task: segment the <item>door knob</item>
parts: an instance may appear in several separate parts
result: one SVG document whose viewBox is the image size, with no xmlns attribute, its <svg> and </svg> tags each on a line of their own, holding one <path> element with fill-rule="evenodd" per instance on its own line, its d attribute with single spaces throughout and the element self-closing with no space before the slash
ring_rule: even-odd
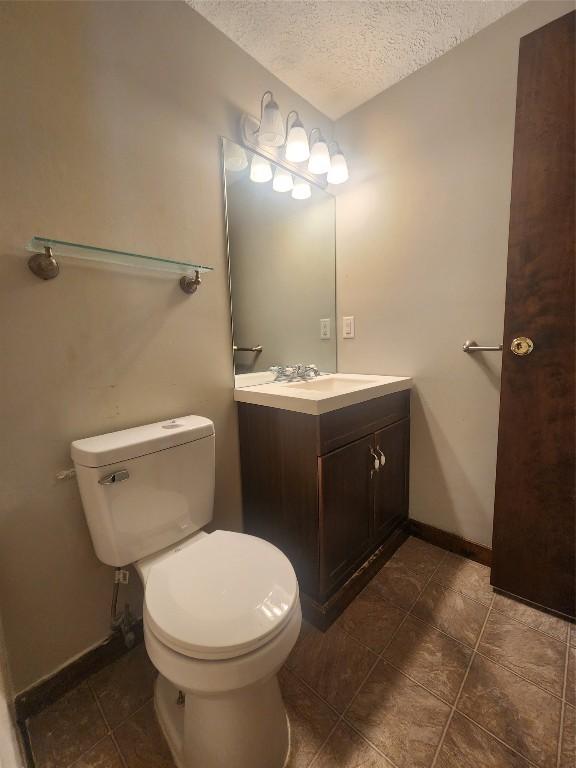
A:
<svg viewBox="0 0 576 768">
<path fill-rule="evenodd" d="M 525 356 L 529 354 L 533 351 L 534 345 L 533 341 L 529 338 L 524 336 L 520 336 L 515 338 L 514 338 L 511 344 L 511 350 L 515 355 L 520 356 Z"/>
</svg>

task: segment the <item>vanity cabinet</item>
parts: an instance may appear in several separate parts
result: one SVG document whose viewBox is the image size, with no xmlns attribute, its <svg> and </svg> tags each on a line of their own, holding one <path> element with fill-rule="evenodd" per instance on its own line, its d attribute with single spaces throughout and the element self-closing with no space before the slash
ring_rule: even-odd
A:
<svg viewBox="0 0 576 768">
<path fill-rule="evenodd" d="M 317 626 L 324 629 L 334 620 L 406 537 L 408 510 L 409 442 L 409 391 L 402 391 L 318 415 L 311 415 L 260 405 L 239 402 L 239 419 L 245 532 L 270 540 L 289 557 L 298 576 L 304 613 Z"/>
</svg>

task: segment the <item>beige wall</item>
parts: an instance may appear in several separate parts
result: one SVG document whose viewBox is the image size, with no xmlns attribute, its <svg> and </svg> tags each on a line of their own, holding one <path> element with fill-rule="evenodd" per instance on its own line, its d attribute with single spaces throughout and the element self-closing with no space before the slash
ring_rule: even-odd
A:
<svg viewBox="0 0 576 768">
<path fill-rule="evenodd" d="M 232 529 L 241 527 L 238 450 L 232 388 L 229 311 L 218 134 L 235 137 L 239 113 L 258 111 L 260 93 L 271 87 L 282 106 L 299 109 L 305 122 L 331 132 L 327 121 L 183 3 L 158 2 L 64 3 L 4 2 L 0 4 L 0 399 L 0 598 L 15 687 L 20 691 L 107 636 L 112 571 L 94 557 L 75 482 L 56 482 L 55 473 L 70 466 L 70 440 L 187 413 L 203 414 L 215 420 L 217 437 L 217 489 L 215 524 Z M 60 278 L 44 284 L 27 271 L 23 247 L 33 234 L 203 262 L 215 267 L 195 297 L 185 297 L 173 279 L 65 264 Z M 140 610 L 141 593 L 136 582 L 131 593 L 134 610 Z"/>
<path fill-rule="evenodd" d="M 337 122 L 340 143 L 348 153 L 354 179 L 337 198 L 338 312 L 356 316 L 356 339 L 339 343 L 339 368 L 344 371 L 413 375 L 416 387 L 413 398 L 411 488 L 411 517 L 489 546 L 491 542 L 501 354 L 495 353 L 465 355 L 460 348 L 467 337 L 489 345 L 502 341 L 518 45 L 520 37 L 574 8 L 573 3 L 548 1 L 528 3 Z"/>
</svg>

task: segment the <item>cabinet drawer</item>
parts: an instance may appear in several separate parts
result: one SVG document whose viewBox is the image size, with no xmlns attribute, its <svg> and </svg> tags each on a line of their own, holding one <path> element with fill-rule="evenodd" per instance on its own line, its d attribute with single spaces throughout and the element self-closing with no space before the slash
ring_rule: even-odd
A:
<svg viewBox="0 0 576 768">
<path fill-rule="evenodd" d="M 320 415 L 318 419 L 318 455 L 323 455 L 410 416 L 410 389 L 370 400 L 362 403 Z"/>
</svg>

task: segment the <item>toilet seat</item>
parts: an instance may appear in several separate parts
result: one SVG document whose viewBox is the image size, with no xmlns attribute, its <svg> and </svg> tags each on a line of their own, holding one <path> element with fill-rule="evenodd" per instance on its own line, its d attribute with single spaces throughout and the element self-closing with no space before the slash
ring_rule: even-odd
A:
<svg viewBox="0 0 576 768">
<path fill-rule="evenodd" d="M 145 595 L 145 621 L 149 629 L 160 641 L 173 650 L 195 659 L 229 659 L 251 652 L 268 642 L 281 631 L 299 605 L 297 580 L 291 564 L 284 554 L 270 543 L 252 536 L 224 531 L 216 531 L 188 547 L 178 548 L 151 568 L 146 582 Z"/>
</svg>

